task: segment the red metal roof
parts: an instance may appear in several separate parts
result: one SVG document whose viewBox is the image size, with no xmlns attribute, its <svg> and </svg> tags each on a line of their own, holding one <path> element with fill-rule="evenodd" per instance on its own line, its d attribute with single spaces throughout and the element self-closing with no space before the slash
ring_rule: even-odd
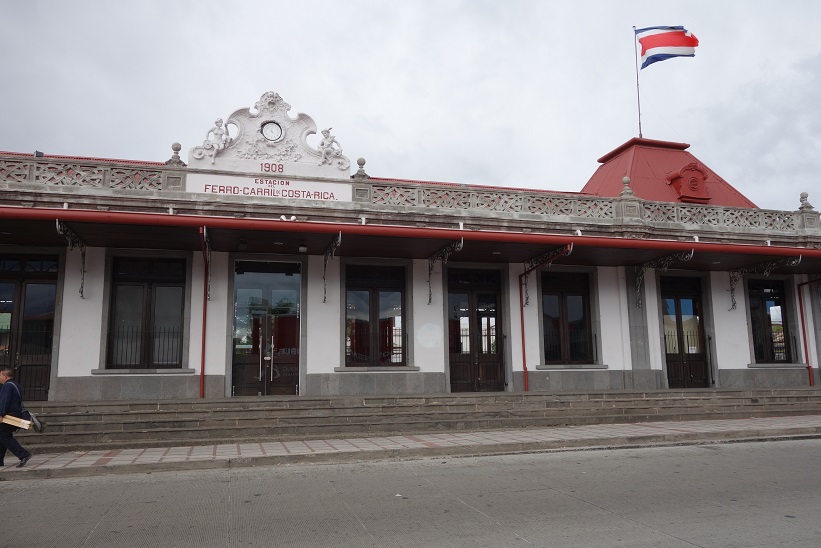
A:
<svg viewBox="0 0 821 548">
<path fill-rule="evenodd" d="M 581 193 L 572 191 L 540 189 L 533 188 L 498 186 L 478 184 L 471 184 L 447 182 L 418 180 L 412 179 L 390 178 L 369 176 L 367 182 L 407 183 L 428 185 L 435 186 L 441 186 L 465 188 L 480 190 L 521 191 L 531 193 L 542 193 L 575 195 Z"/>
<path fill-rule="evenodd" d="M 42 154 L 42 156 L 36 156 L 30 153 L 25 153 L 5 151 L 0 151 L 1 155 L 17 156 L 25 158 L 30 158 L 35 157 L 39 158 L 66 161 L 75 161 L 82 162 L 86 161 L 120 163 L 161 167 L 165 165 L 163 162 L 158 162 L 123 159 L 101 158 L 90 157 L 70 156 L 46 154 Z"/>
<path fill-rule="evenodd" d="M 628 176 L 630 180 L 630 188 L 637 197 L 648 201 L 705 203 L 714 206 L 753 208 L 758 209 L 756 205 L 686 150 L 689 144 L 638 138 L 634 138 L 599 159 L 600 166 L 580 192 L 584 194 L 606 197 L 619 196 L 624 188 L 623 177 Z M 700 198 L 682 196 L 675 183 L 675 175 L 689 166 L 704 175 Z"/>
</svg>

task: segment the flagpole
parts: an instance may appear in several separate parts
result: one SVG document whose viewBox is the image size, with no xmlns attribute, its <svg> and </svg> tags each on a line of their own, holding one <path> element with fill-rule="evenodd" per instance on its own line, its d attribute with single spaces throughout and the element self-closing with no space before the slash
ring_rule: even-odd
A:
<svg viewBox="0 0 821 548">
<path fill-rule="evenodd" d="M 641 115 L 640 97 L 639 78 L 638 58 L 636 42 L 636 28 L 637 27 L 633 26 L 634 36 L 633 34 L 634 42 L 634 56 L 635 54 L 634 64 L 636 72 L 637 101 L 638 107 L 638 120 L 639 138 L 642 138 Z"/>
</svg>

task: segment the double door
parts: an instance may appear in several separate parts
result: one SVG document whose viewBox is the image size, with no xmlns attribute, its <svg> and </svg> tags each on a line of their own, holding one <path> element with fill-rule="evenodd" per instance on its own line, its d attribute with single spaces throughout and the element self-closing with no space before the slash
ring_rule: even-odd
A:
<svg viewBox="0 0 821 548">
<path fill-rule="evenodd" d="M 709 370 L 704 333 L 700 280 L 696 278 L 686 278 L 664 277 L 661 281 L 662 309 L 668 388 L 701 388 L 710 386 Z"/>
<path fill-rule="evenodd" d="M 449 368 L 451 392 L 503 391 L 504 387 L 503 337 L 501 327 L 500 299 L 501 291 L 501 273 L 495 270 L 451 270 L 448 274 L 448 324 Z"/>
<path fill-rule="evenodd" d="M 24 387 L 23 399 L 28 401 L 47 400 L 50 383 L 55 309 L 57 292 L 57 277 L 58 259 L 54 257 L 0 255 L 0 367 L 14 368 L 16 380 Z"/>
<path fill-rule="evenodd" d="M 247 261 L 236 261 L 235 266 L 235 301 L 232 373 L 232 395 L 237 396 L 289 395 L 299 394 L 300 316 L 300 263 L 290 263 Z"/>
</svg>

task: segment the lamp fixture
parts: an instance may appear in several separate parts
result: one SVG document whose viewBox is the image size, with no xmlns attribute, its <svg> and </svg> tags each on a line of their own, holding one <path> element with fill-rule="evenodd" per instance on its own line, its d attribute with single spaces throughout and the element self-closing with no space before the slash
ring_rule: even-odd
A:
<svg viewBox="0 0 821 548">
<path fill-rule="evenodd" d="M 308 249 L 307 245 L 305 243 L 301 243 L 298 247 L 298 252 L 301 253 L 307 253 Z"/>
</svg>

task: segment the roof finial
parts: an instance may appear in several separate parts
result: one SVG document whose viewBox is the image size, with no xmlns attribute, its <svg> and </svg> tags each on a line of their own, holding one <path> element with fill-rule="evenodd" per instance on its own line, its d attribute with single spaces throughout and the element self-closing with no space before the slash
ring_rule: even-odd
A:
<svg viewBox="0 0 821 548">
<path fill-rule="evenodd" d="M 365 159 L 360 157 L 357 161 L 359 168 L 355 174 L 351 176 L 351 178 L 358 179 L 366 179 L 370 176 L 365 172 L 364 167 L 365 163 L 366 163 Z"/>
<path fill-rule="evenodd" d="M 165 165 L 176 166 L 183 166 L 187 165 L 181 160 L 179 153 L 181 149 L 181 145 L 175 142 L 171 146 L 173 153 L 171 158 L 165 162 Z"/>
<path fill-rule="evenodd" d="M 631 180 L 628 176 L 624 176 L 622 180 L 624 187 L 620 195 L 622 197 L 630 197 L 634 196 L 634 192 L 632 190 L 629 185 Z"/>
<path fill-rule="evenodd" d="M 800 192 L 800 204 L 799 211 L 810 211 L 815 208 L 807 201 L 808 196 L 808 192 Z"/>
</svg>

